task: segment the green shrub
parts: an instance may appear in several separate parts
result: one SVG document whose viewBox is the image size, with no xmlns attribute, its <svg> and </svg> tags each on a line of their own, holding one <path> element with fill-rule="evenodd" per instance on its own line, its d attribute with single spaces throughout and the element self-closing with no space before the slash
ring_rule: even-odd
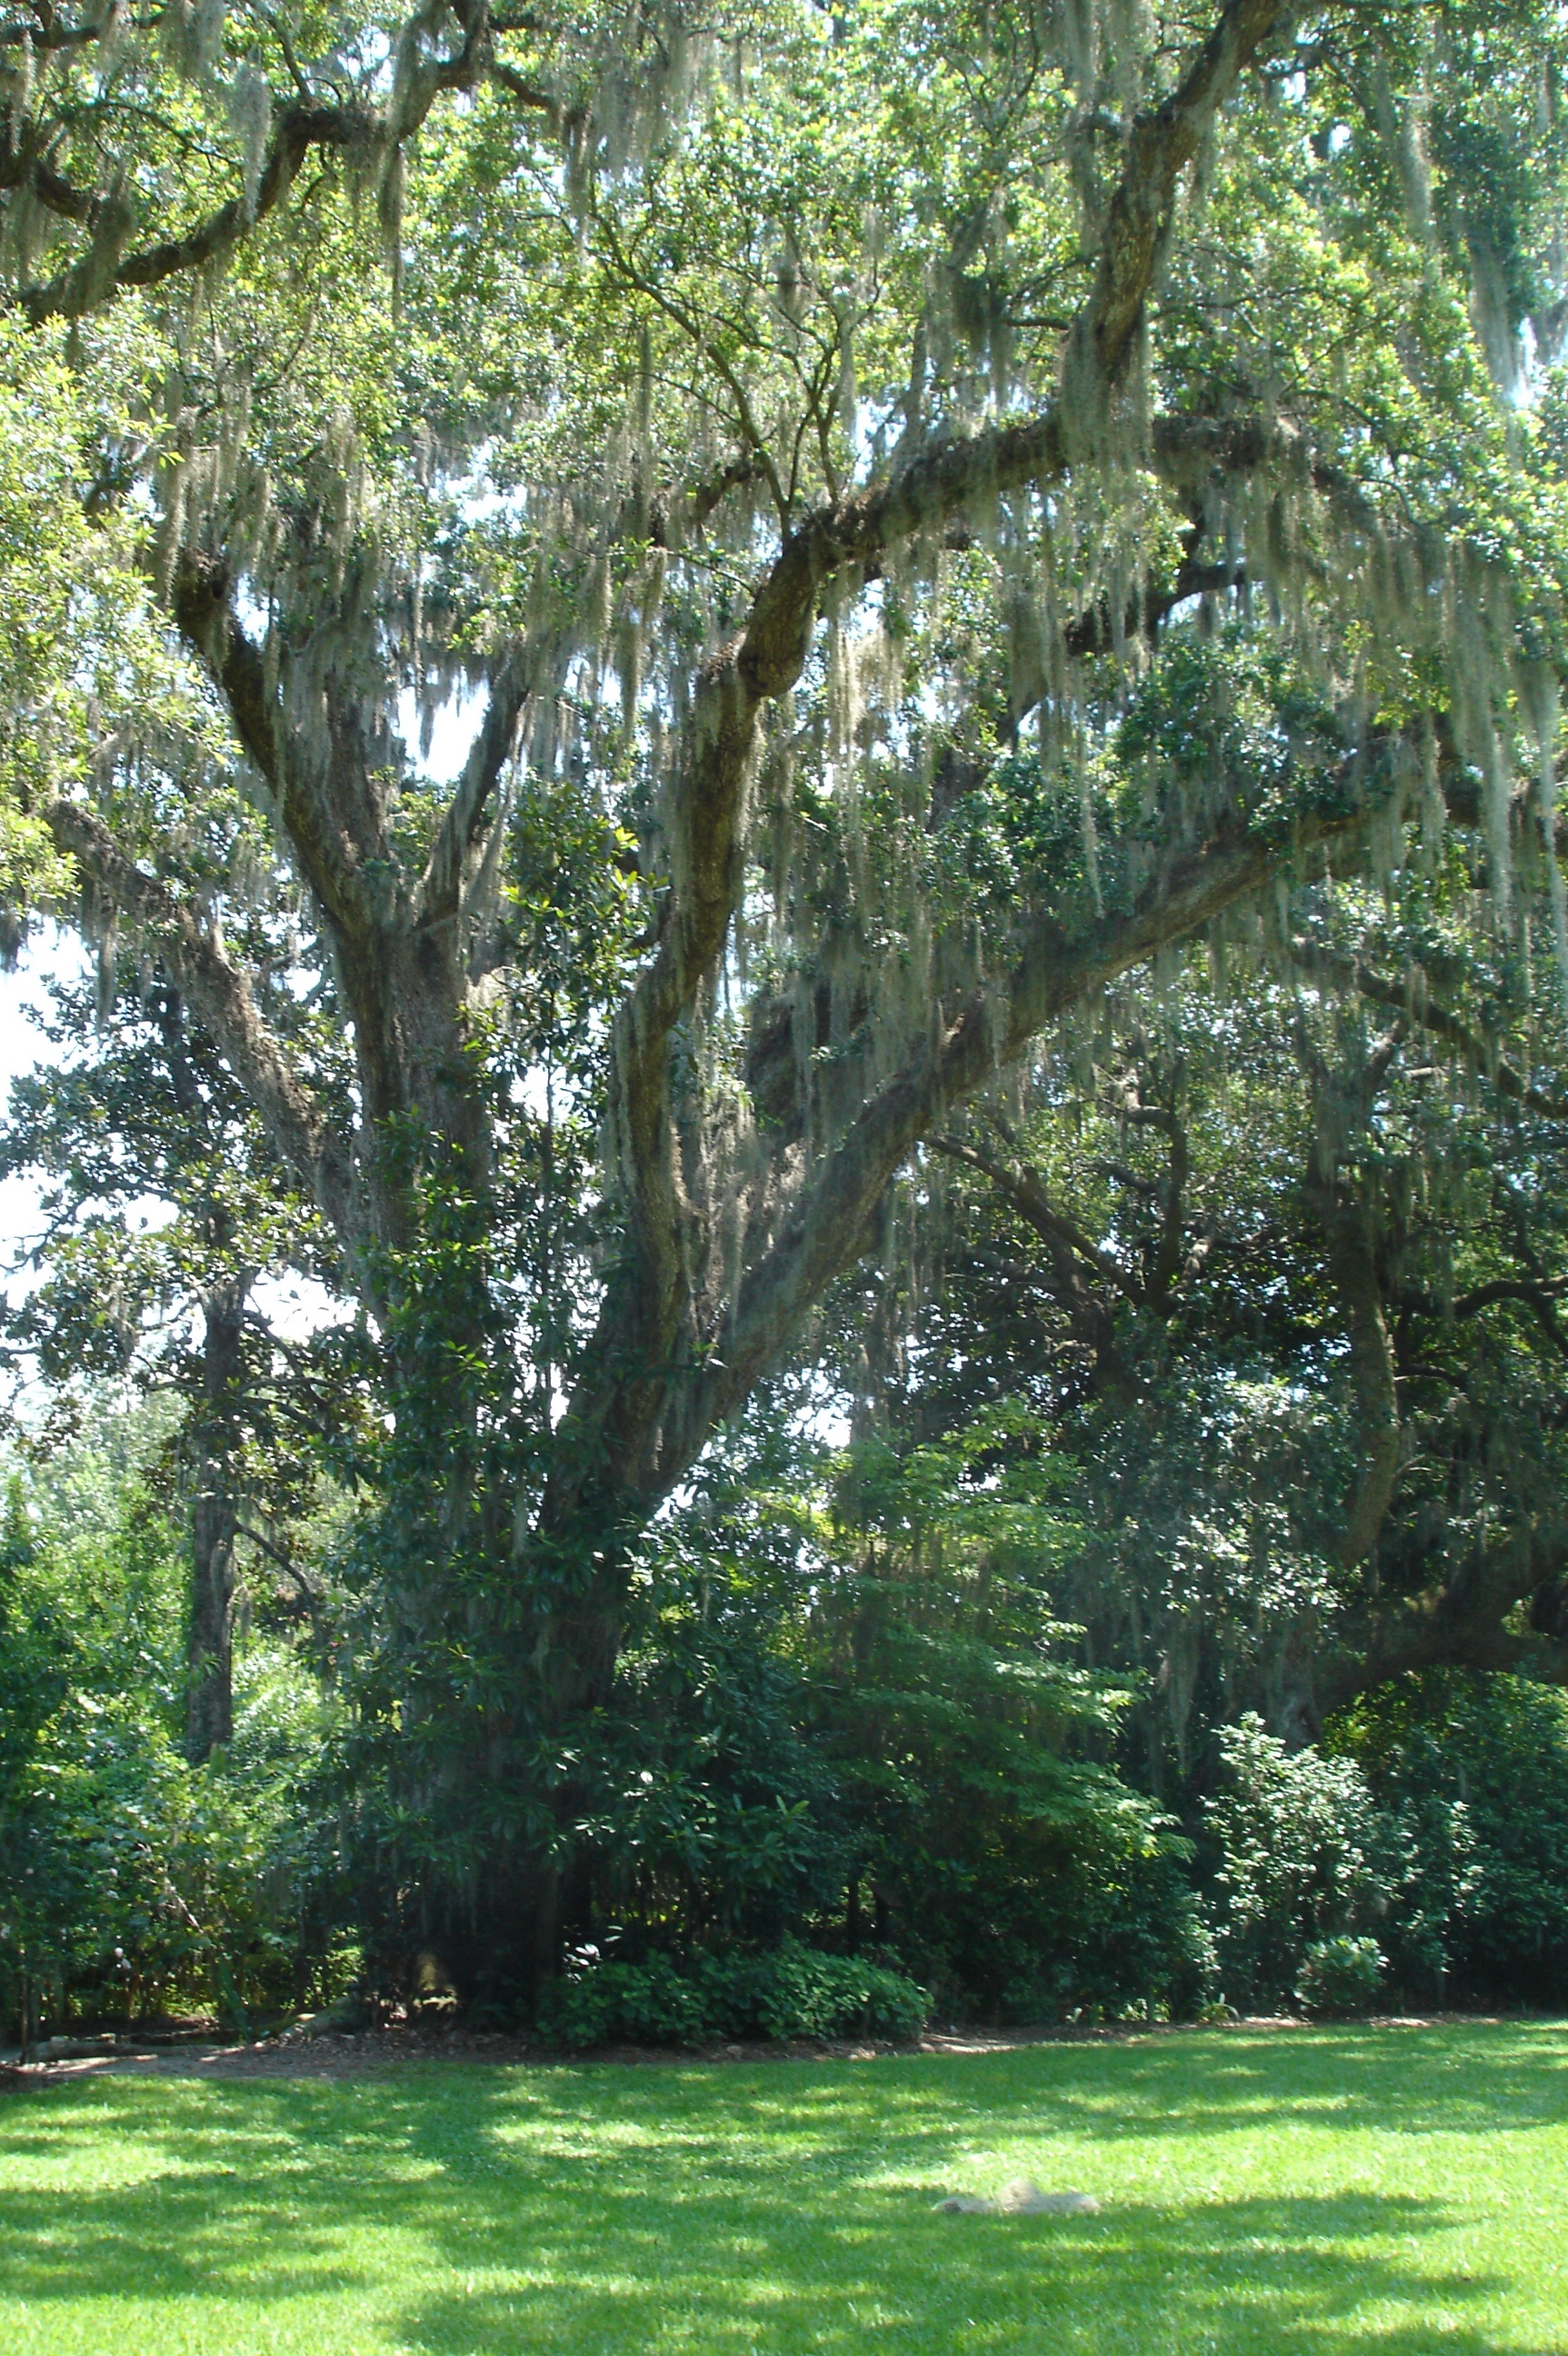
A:
<svg viewBox="0 0 1568 2356">
<path fill-rule="evenodd" d="M 826 2038 L 861 2033 L 905 2040 L 917 2035 L 928 2012 L 925 1991 L 903 1975 L 854 1957 L 822 1954 L 790 1941 L 767 1960 L 768 1973 L 757 1993 L 756 2016 L 765 2034 L 777 2039 L 800 2036 Z"/>
<path fill-rule="evenodd" d="M 0 1806 L 0 2006 L 15 2016 L 25 1966 L 49 2017 L 111 2017 L 194 2003 L 242 2028 L 252 2008 L 292 2008 L 320 1973 L 335 1917 L 312 1914 L 331 1900 L 330 1828 L 315 1813 L 310 1778 L 327 1734 L 327 1709 L 307 1674 L 285 1652 L 257 1647 L 239 1668 L 233 1743 L 199 1767 L 186 1761 L 160 1714 L 143 1696 L 74 1690 L 37 1732 L 28 1770 Z"/>
<path fill-rule="evenodd" d="M 1311 1944 L 1306 1950 L 1294 1991 L 1306 2012 L 1330 2018 L 1351 2017 L 1369 2009 L 1380 1988 L 1384 1968 L 1384 1955 L 1374 1938 L 1341 1936 Z"/>
<path fill-rule="evenodd" d="M 1426 2001 L 1454 1997 L 1556 2007 L 1568 1996 L 1568 1697 L 1514 1676 L 1454 1671 L 1403 1677 L 1363 1697 L 1329 1728 L 1329 1741 L 1354 1759 L 1374 1796 L 1404 1830 L 1412 1857 L 1408 1880 L 1387 1939 L 1392 1974 Z"/>
<path fill-rule="evenodd" d="M 570 1971 L 549 1993 L 541 2007 L 538 2025 L 548 2040 L 575 2051 L 618 2041 L 678 2045 L 697 2042 L 711 2032 L 703 1990 L 666 1958 L 655 1956 L 639 1965 L 597 1960 Z"/>
<path fill-rule="evenodd" d="M 1004 2023 L 1190 2017 L 1199 2008 L 1217 1979 L 1214 1941 L 1189 1881 L 1192 1845 L 1146 1805 L 1123 1809 L 1121 1843 L 1047 1858 L 1036 1879 L 1017 1868 L 970 1885 L 977 1919 L 965 1929 L 957 1905 L 940 1927 L 947 1933 L 947 1952 L 962 1955 L 969 1972 L 954 1991 L 959 2008 L 971 1994 L 980 1994 L 988 2015 Z M 900 1925 L 900 1940 L 918 1967 L 919 1951 Z"/>
<path fill-rule="evenodd" d="M 1062 1505 L 1069 1481 L 1024 1408 L 1008 1403 L 948 1441 L 901 1452 L 878 1439 L 832 1461 L 781 1451 L 763 1483 L 752 1473 L 652 1533 L 610 1704 L 575 1740 L 578 1923 L 617 1925 L 623 1955 L 783 1953 L 790 1937 L 810 1948 L 894 1953 L 950 2012 L 1032 2020 L 1189 2011 L 1208 1989 L 1211 1958 L 1177 1826 L 1103 1765 L 1129 1694 L 1076 1665 L 1077 1631 L 1052 1619 L 1046 1575 L 1073 1531 Z M 806 2028 L 818 2009 L 797 1993 L 792 2019 Z"/>
<path fill-rule="evenodd" d="M 540 2028 L 548 2040 L 574 2051 L 615 2042 L 686 2045 L 731 2039 L 829 2038 L 860 2034 L 904 2040 L 916 2035 L 927 2013 L 927 1996 L 914 1982 L 894 1971 L 854 1957 L 827 1954 L 789 1940 L 771 1954 L 702 1954 L 682 1965 L 659 1954 L 636 1964 L 585 1955 L 554 1987 L 540 2011 Z"/>
<path fill-rule="evenodd" d="M 1253 2003 L 1283 2004 L 1294 1995 L 1309 1947 L 1353 1937 L 1385 1916 L 1402 1879 L 1404 1859 L 1396 1825 L 1377 1804 L 1355 1761 L 1326 1757 L 1310 1745 L 1292 1753 L 1251 1714 L 1221 1735 L 1224 1788 L 1206 1804 L 1207 1824 L 1221 1852 L 1211 1894 L 1211 1916 L 1224 1997 Z"/>
<path fill-rule="evenodd" d="M 294 2008 L 312 1985 L 325 1996 L 339 1973 L 337 1826 L 317 1788 L 338 1716 L 308 1666 L 286 1645 L 252 1641 L 235 1662 L 233 1740 L 199 1766 L 182 1751 L 185 1569 L 182 1531 L 138 1482 L 85 1448 L 52 1468 L 58 1493 L 34 1516 L 29 1490 L 15 1478 L 0 1510 L 0 2019 L 28 2028 L 199 2006 L 242 2026 L 254 2009 Z"/>
</svg>

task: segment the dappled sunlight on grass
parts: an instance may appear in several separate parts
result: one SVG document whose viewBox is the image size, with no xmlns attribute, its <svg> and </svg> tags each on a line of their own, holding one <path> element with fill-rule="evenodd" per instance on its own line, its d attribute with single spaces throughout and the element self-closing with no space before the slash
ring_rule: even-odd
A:
<svg viewBox="0 0 1568 2356">
<path fill-rule="evenodd" d="M 652 2069 L 411 2065 L 388 2075 L 343 2081 L 101 2078 L 9 2098 L 0 2113 L 0 2345 L 7 2355 L 409 2351 L 1259 2351 L 1259 2356 L 1411 2356 L 1424 2350 L 1568 2351 L 1568 2273 L 1558 2221 L 1568 2206 L 1568 2032 L 1500 2025 L 1155 2038 L 970 2056 Z M 929 2206 L 946 2190 L 987 2190 L 1015 2173 L 1101 2196 L 1099 2217 L 946 2218 Z"/>
</svg>

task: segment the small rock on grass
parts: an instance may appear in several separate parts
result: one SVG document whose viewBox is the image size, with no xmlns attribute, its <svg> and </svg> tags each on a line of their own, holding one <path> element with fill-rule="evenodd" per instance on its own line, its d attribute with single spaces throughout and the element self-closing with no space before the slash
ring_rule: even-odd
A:
<svg viewBox="0 0 1568 2356">
<path fill-rule="evenodd" d="M 1047 2194 L 1028 2179 L 1012 2179 L 994 2200 L 966 2197 L 951 2197 L 935 2204 L 939 2213 L 952 2214 L 1056 2215 L 1090 2215 L 1100 2213 L 1101 2204 L 1095 2197 L 1076 2190 Z"/>
</svg>

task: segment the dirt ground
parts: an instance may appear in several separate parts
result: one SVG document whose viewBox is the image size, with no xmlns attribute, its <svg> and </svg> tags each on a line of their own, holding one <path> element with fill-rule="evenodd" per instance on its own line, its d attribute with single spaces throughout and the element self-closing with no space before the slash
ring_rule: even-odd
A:
<svg viewBox="0 0 1568 2356">
<path fill-rule="evenodd" d="M 113 2050 L 0 2066 L 0 2089 L 44 2085 L 103 2074 L 231 2079 L 285 2077 L 343 2078 L 381 2072 L 407 2063 L 549 2066 L 579 2060 L 642 2067 L 837 2059 L 859 2062 L 915 2053 L 974 2055 L 1049 2042 L 1086 2042 L 1192 2033 L 1192 2024 L 1129 2024 L 1095 2028 L 1049 2027 L 1000 2030 L 967 2029 L 929 2033 L 911 2044 L 816 2040 L 720 2045 L 683 2051 L 626 2046 L 605 2048 L 585 2056 L 564 2056 L 521 2036 L 466 2030 L 459 2026 L 401 2024 L 360 2032 L 308 2036 L 299 2029 L 244 2042 L 185 2037 L 171 2042 L 119 2040 Z M 1445 2013 L 1419 2016 L 1377 2016 L 1367 2026 L 1421 2028 L 1483 2018 Z M 1225 2026 L 1283 2032 L 1307 2025 L 1293 2017 L 1253 2017 Z"/>
</svg>

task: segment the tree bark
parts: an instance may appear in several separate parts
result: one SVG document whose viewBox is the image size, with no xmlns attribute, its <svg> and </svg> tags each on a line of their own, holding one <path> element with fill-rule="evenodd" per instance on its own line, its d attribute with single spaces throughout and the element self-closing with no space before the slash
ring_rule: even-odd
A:
<svg viewBox="0 0 1568 2356">
<path fill-rule="evenodd" d="M 243 1378 L 242 1343 L 248 1280 L 242 1278 L 212 1287 L 203 1299 L 202 1395 L 192 1445 L 194 1489 L 190 1520 L 190 1595 L 187 1665 L 187 1751 L 198 1764 L 232 1738 L 232 1647 L 235 1594 L 235 1545 L 239 1516 L 239 1489 L 235 1461 L 239 1444 L 238 1408 Z"/>
<path fill-rule="evenodd" d="M 1393 1496 L 1401 1459 L 1402 1430 L 1398 1406 L 1394 1354 L 1384 1312 L 1368 1212 L 1345 1188 L 1320 1188 L 1317 1199 L 1330 1272 L 1348 1324 L 1352 1381 L 1357 1403 L 1357 1439 L 1362 1460 L 1360 1473 L 1346 1506 L 1338 1558 L 1348 1569 L 1363 1561 L 1373 1552 Z"/>
<path fill-rule="evenodd" d="M 1568 1569 L 1568 1551 L 1561 1544 L 1523 1537 L 1463 1566 L 1432 1594 L 1405 1601 L 1378 1601 L 1347 1619 L 1314 1662 L 1314 1687 L 1318 1709 L 1325 1717 L 1359 1697 L 1405 1675 L 1437 1668 L 1466 1669 L 1527 1676 L 1545 1682 L 1568 1686 L 1568 1644 L 1561 1636 L 1518 1624 L 1521 1608 L 1532 1597 L 1552 1592 Z"/>
</svg>

